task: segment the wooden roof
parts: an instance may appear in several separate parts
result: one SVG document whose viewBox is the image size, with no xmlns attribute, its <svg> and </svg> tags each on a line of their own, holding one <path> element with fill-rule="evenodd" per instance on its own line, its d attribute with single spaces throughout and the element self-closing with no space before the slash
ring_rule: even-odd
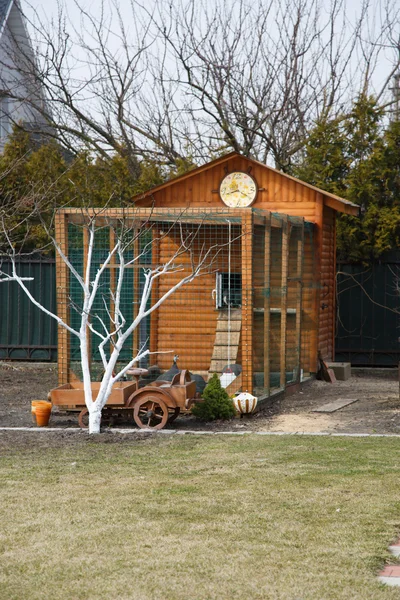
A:
<svg viewBox="0 0 400 600">
<path fill-rule="evenodd" d="M 251 158 L 246 157 L 234 151 L 223 156 L 213 160 L 190 171 L 182 175 L 178 176 L 133 197 L 134 202 L 147 198 L 155 193 L 175 184 L 194 177 L 218 165 L 222 165 L 235 157 L 243 158 L 251 163 L 278 174 L 283 177 L 293 181 L 303 186 L 313 190 L 321 194 L 324 198 L 324 204 L 329 207 L 339 212 L 355 215 L 359 215 L 359 206 L 345 199 L 310 184 Z"/>
</svg>

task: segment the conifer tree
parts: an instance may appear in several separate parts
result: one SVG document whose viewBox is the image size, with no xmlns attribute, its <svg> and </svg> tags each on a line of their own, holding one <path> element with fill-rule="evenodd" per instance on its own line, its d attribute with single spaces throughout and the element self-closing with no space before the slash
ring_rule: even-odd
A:
<svg viewBox="0 0 400 600">
<path fill-rule="evenodd" d="M 203 402 L 194 405 L 191 412 L 196 416 L 205 421 L 209 421 L 217 419 L 227 419 L 232 418 L 235 414 L 235 409 L 233 403 L 225 389 L 221 385 L 218 375 L 215 372 L 207 385 L 203 393 Z"/>
<path fill-rule="evenodd" d="M 399 247 L 400 237 L 400 123 L 396 120 L 386 125 L 384 114 L 371 97 L 360 96 L 354 106 L 350 116 L 329 120 L 322 120 L 316 124 L 308 142 L 302 159 L 293 170 L 293 174 L 307 182 L 352 201 L 360 206 L 360 217 L 341 215 L 337 222 L 337 245 L 338 259 L 344 261 L 369 263 L 377 259 L 385 252 Z"/>
</svg>

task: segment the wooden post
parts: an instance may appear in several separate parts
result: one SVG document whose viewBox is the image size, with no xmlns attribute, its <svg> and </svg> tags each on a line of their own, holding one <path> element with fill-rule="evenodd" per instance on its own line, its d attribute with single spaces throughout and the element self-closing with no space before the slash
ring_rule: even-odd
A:
<svg viewBox="0 0 400 600">
<path fill-rule="evenodd" d="M 333 287 L 332 308 L 333 318 L 332 337 L 332 361 L 335 361 L 335 343 L 336 333 L 337 311 L 337 288 L 336 290 L 337 282 L 337 261 L 336 257 L 337 251 L 336 226 L 337 218 L 335 213 L 333 219 Z"/>
<path fill-rule="evenodd" d="M 264 389 L 267 396 L 269 397 L 270 393 L 270 306 L 271 284 L 270 280 L 271 276 L 271 215 L 270 213 L 265 222 L 264 247 Z"/>
<path fill-rule="evenodd" d="M 288 241 L 289 225 L 287 215 L 284 214 L 282 224 L 282 261 L 281 284 L 281 321 L 280 344 L 280 388 L 286 388 L 286 344 L 287 322 L 287 304 L 288 270 L 289 245 Z"/>
<path fill-rule="evenodd" d="M 109 285 L 111 293 L 115 294 L 116 290 L 116 271 L 117 269 L 116 256 L 114 253 L 110 261 L 109 277 L 110 279 Z M 115 230 L 110 226 L 109 239 L 109 248 L 110 254 L 115 247 L 116 241 Z M 115 304 L 111 297 L 110 293 L 110 304 L 109 308 L 110 314 L 114 319 Z M 113 350 L 113 345 L 110 340 L 110 355 Z M 110 321 L 110 330 L 113 330 L 114 324 Z"/>
<path fill-rule="evenodd" d="M 321 261 L 322 247 L 323 225 L 323 211 L 324 207 L 322 194 L 318 193 L 316 195 L 315 215 L 314 238 L 315 265 L 314 294 L 312 321 L 313 327 L 311 332 L 310 355 L 310 368 L 311 372 L 316 373 L 318 368 L 318 353 L 320 298 L 321 278 Z"/>
<path fill-rule="evenodd" d="M 138 228 L 134 233 L 135 238 L 134 239 L 133 247 L 134 257 L 137 260 L 136 265 L 134 262 L 133 277 L 133 320 L 135 320 L 138 314 L 138 303 L 140 299 L 140 270 L 138 262 L 138 258 L 140 253 L 140 229 Z M 136 327 L 133 333 L 133 353 L 135 357 L 139 349 L 139 334 L 140 326 Z"/>
<path fill-rule="evenodd" d="M 86 225 L 83 229 L 83 274 L 84 280 L 86 277 L 87 261 L 88 257 L 89 237 L 89 231 Z M 87 349 L 88 357 L 89 369 L 91 369 L 92 359 L 91 336 L 91 332 L 88 326 L 86 331 L 87 341 Z M 94 253 L 92 251 L 92 262 L 94 258 Z M 90 282 L 90 275 L 89 280 Z M 90 314 L 89 319 L 90 321 Z"/>
<path fill-rule="evenodd" d="M 301 378 L 301 364 L 302 360 L 301 351 L 302 315 L 302 306 L 303 284 L 302 280 L 303 276 L 304 246 L 304 218 L 301 225 L 300 238 L 297 243 L 297 268 L 296 272 L 297 284 L 296 319 L 296 325 L 295 323 L 296 331 L 297 357 L 298 369 L 297 382 L 300 382 Z"/>
<path fill-rule="evenodd" d="M 150 335 L 149 348 L 151 353 L 156 353 L 158 348 L 158 310 L 156 310 L 150 314 Z M 160 262 L 160 248 L 159 229 L 154 226 L 152 232 L 153 239 L 152 248 L 152 264 L 158 266 Z M 151 298 L 151 304 L 153 305 L 158 301 L 159 293 L 159 277 L 153 283 Z M 157 363 L 157 354 L 150 354 L 150 364 L 153 365 Z"/>
<path fill-rule="evenodd" d="M 56 280 L 57 312 L 58 316 L 69 325 L 69 269 L 56 251 Z M 57 355 L 58 371 L 58 385 L 69 383 L 70 349 L 70 333 L 63 327 L 58 325 L 58 351 Z M 67 216 L 63 213 L 57 212 L 55 219 L 55 233 L 56 239 L 65 255 L 68 255 L 68 223 Z"/>
<path fill-rule="evenodd" d="M 242 390 L 252 393 L 253 389 L 253 263 L 253 216 L 251 211 L 242 213 L 242 238 L 241 242 L 242 250 L 242 366 L 243 370 L 242 375 Z"/>
</svg>

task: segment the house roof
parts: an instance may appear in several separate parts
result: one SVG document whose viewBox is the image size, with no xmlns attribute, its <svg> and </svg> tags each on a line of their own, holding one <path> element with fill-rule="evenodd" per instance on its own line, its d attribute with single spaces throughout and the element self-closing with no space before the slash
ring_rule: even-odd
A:
<svg viewBox="0 0 400 600">
<path fill-rule="evenodd" d="M 133 200 L 138 200 L 143 199 L 162 189 L 176 183 L 192 177 L 198 174 L 228 161 L 234 157 L 239 157 L 246 158 L 249 162 L 270 170 L 284 177 L 300 184 L 322 194 L 325 200 L 325 204 L 338 211 L 353 214 L 358 214 L 359 206 L 345 199 L 310 184 L 271 167 L 249 157 L 246 157 L 234 151 L 218 158 L 177 177 L 171 179 L 166 182 L 154 187 L 143 193 L 134 196 Z"/>
<path fill-rule="evenodd" d="M 0 0 L 0 36 L 3 31 L 6 22 L 11 9 L 14 2 L 14 0 Z"/>
</svg>

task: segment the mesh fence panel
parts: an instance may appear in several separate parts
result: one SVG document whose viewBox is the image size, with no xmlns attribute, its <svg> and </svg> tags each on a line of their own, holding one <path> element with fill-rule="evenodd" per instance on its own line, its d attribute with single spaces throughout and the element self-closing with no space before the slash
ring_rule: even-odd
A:
<svg viewBox="0 0 400 600">
<path fill-rule="evenodd" d="M 207 380 L 211 373 L 222 374 L 230 365 L 232 371 L 230 391 L 242 388 L 241 378 L 250 373 L 255 395 L 267 395 L 283 388 L 288 383 L 300 380 L 301 372 L 309 370 L 310 346 L 315 326 L 312 319 L 313 287 L 313 229 L 311 224 L 304 224 L 303 219 L 254 210 L 250 213 L 252 221 L 250 230 L 242 224 L 243 211 L 211 211 L 207 214 L 187 211 L 183 214 L 155 210 L 145 224 L 138 221 L 132 230 L 133 242 L 127 247 L 124 257 L 126 263 L 132 262 L 124 271 L 120 308 L 128 327 L 139 311 L 147 270 L 160 268 L 170 260 L 170 272 L 155 279 L 146 308 L 160 302 L 157 309 L 143 319 L 127 341 L 120 355 L 120 364 L 126 363 L 141 350 L 147 349 L 151 353 L 142 359 L 139 366 L 158 368 L 161 373 L 171 368 L 175 354 L 179 356 L 178 365 L 202 376 Z M 110 327 L 110 317 L 113 313 L 113 298 L 119 273 L 119 258 L 115 256 L 103 273 L 91 317 L 92 324 L 101 329 L 101 322 Z M 113 247 L 115 234 L 103 223 L 96 232 L 91 273 L 91 281 Z M 69 224 L 68 245 L 69 258 L 79 273 L 83 275 L 85 239 L 81 226 Z M 70 275 L 70 323 L 78 329 L 83 296 L 80 284 Z M 101 373 L 102 369 L 96 336 L 90 335 L 91 373 Z M 72 336 L 70 346 L 71 369 L 80 377 L 78 340 Z M 201 266 L 199 275 L 180 287 L 180 282 Z"/>
</svg>

